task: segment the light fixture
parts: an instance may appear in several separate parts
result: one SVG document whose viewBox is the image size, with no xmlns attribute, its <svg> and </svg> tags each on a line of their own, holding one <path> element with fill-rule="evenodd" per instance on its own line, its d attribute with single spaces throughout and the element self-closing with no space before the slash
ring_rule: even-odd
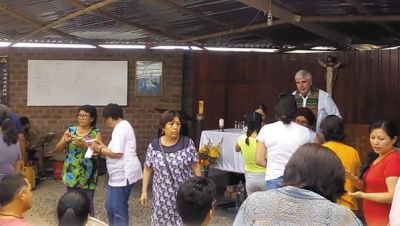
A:
<svg viewBox="0 0 400 226">
<path fill-rule="evenodd" d="M 144 45 L 131 45 L 117 44 L 119 45 L 111 44 L 103 44 L 98 46 L 101 46 L 99 47 L 110 49 L 144 49 L 147 47 Z"/>
<path fill-rule="evenodd" d="M 336 50 L 336 48 L 335 47 L 327 46 L 317 46 L 315 47 L 310 48 L 313 50 Z"/>
<path fill-rule="evenodd" d="M 284 53 L 303 53 L 301 54 L 306 53 L 321 53 L 326 52 L 330 52 L 332 51 L 324 50 L 291 50 L 293 51 L 288 51 Z"/>
<path fill-rule="evenodd" d="M 17 43 L 12 45 L 12 47 L 31 47 L 48 48 L 96 48 L 95 46 L 84 44 L 71 44 L 53 43 L 30 43 L 20 42 L 22 43 Z"/>
<path fill-rule="evenodd" d="M 8 47 L 11 43 L 12 42 L 0 42 L 0 47 Z"/>
<path fill-rule="evenodd" d="M 189 47 L 187 46 L 154 46 L 156 47 L 151 47 L 151 49 L 167 50 L 173 50 L 177 49 L 184 50 L 189 50 Z"/>
<path fill-rule="evenodd" d="M 385 50 L 392 50 L 399 49 L 400 47 L 400 46 L 392 46 L 394 47 L 389 47 L 382 49 Z"/>
<path fill-rule="evenodd" d="M 190 50 L 196 50 L 194 51 L 199 50 L 204 50 L 202 48 L 195 46 L 189 46 Z"/>
<path fill-rule="evenodd" d="M 273 22 L 272 9 L 272 0 L 270 0 L 269 5 L 269 11 L 267 15 L 267 25 L 270 26 L 271 26 Z"/>
<path fill-rule="evenodd" d="M 279 51 L 277 50 L 279 49 L 275 49 L 259 48 L 238 48 L 220 47 L 206 47 L 204 48 L 210 51 L 221 51 L 230 52 L 228 51 L 237 52 L 258 52 L 271 53 Z"/>
<path fill-rule="evenodd" d="M 371 44 L 351 44 L 351 48 L 352 47 L 356 49 L 361 51 L 364 50 L 374 50 L 382 48 L 380 47 L 382 46 Z"/>
</svg>

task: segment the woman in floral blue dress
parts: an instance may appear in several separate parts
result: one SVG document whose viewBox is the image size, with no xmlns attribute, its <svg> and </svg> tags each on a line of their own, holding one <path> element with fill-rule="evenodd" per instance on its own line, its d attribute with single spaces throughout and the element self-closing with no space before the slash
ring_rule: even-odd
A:
<svg viewBox="0 0 400 226">
<path fill-rule="evenodd" d="M 191 177 L 201 175 L 199 161 L 193 141 L 188 137 L 180 136 L 181 121 L 177 111 L 167 110 L 162 115 L 160 125 L 163 135 L 159 138 L 153 139 L 149 145 L 147 150 L 146 159 L 144 164 L 142 193 L 140 199 L 142 205 L 147 207 L 148 201 L 147 191 L 150 178 L 154 173 L 152 191 L 153 196 L 152 203 L 152 207 L 151 225 L 182 225 L 182 221 L 177 211 L 176 202 L 176 195 L 179 185 Z M 162 154 L 164 150 L 165 155 Z"/>
<path fill-rule="evenodd" d="M 76 189 L 84 191 L 88 196 L 90 200 L 90 208 L 91 216 L 94 216 L 93 199 L 98 180 L 97 171 L 98 165 L 97 156 L 93 156 L 90 158 L 85 158 L 85 154 L 88 149 L 90 140 L 94 139 L 102 141 L 102 137 L 100 131 L 96 128 L 97 114 L 96 108 L 90 105 L 85 105 L 80 107 L 78 113 L 78 125 L 69 127 L 65 132 L 56 146 L 56 152 L 60 152 L 65 151 L 66 156 L 64 162 L 62 179 L 68 190 Z"/>
</svg>

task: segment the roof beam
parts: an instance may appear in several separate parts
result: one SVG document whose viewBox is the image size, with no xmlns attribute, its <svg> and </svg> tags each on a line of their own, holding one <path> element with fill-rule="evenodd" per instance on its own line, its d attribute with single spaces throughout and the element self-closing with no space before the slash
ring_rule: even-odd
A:
<svg viewBox="0 0 400 226">
<path fill-rule="evenodd" d="M 370 11 L 360 3 L 358 2 L 360 1 L 354 0 L 343 0 L 347 3 L 355 7 L 359 13 L 367 15 L 371 15 Z"/>
<path fill-rule="evenodd" d="M 229 35 L 234 34 L 251 31 L 263 29 L 274 26 L 286 23 L 286 22 L 279 20 L 280 21 L 275 21 L 272 25 L 268 25 L 268 23 L 254 24 L 255 25 L 246 26 L 229 30 L 215 33 L 198 36 L 180 41 L 181 42 L 190 42 L 208 39 L 213 38 L 221 37 Z"/>
<path fill-rule="evenodd" d="M 182 39 L 182 37 L 178 37 L 175 35 L 146 26 L 140 24 L 135 22 L 132 22 L 124 18 L 119 17 L 102 9 L 99 9 L 94 13 L 105 18 L 113 20 L 126 26 L 128 26 L 135 29 L 139 29 L 149 34 L 158 35 L 175 41 L 181 39 Z M 87 7 L 87 5 L 80 2 L 76 0 L 67 0 L 76 7 L 80 9 L 83 9 Z"/>
<path fill-rule="evenodd" d="M 32 26 L 36 27 L 40 27 L 45 26 L 42 22 L 38 21 L 27 16 L 5 5 L 1 4 L 0 5 L 0 11 L 1 11 L 19 20 L 31 25 Z M 80 37 L 65 33 L 56 29 L 52 28 L 51 28 L 46 31 L 48 32 L 77 42 L 97 46 L 97 43 L 94 42 Z"/>
<path fill-rule="evenodd" d="M 354 6 L 357 10 L 359 13 L 364 14 L 370 16 L 372 16 L 372 13 L 357 0 L 345 0 L 345 2 L 349 4 Z M 393 34 L 397 34 L 396 33 L 388 24 L 380 22 L 377 22 L 378 25 L 393 35 Z"/>
<path fill-rule="evenodd" d="M 235 26 L 229 23 L 225 22 L 206 16 L 205 15 L 194 11 L 182 6 L 178 4 L 173 0 L 153 0 L 164 4 L 167 5 L 172 8 L 182 12 L 189 15 L 196 17 L 200 19 L 208 22 L 212 24 L 220 26 L 226 28 L 230 29 L 234 29 L 236 27 Z"/>
<path fill-rule="evenodd" d="M 308 24 L 299 23 L 302 17 L 298 15 L 292 13 L 274 4 L 271 4 L 271 11 L 274 17 L 277 17 L 284 20 L 289 23 L 302 28 L 313 33 L 330 40 L 343 45 L 350 46 L 353 38 L 341 32 L 326 28 L 326 27 L 313 23 L 306 23 Z M 269 11 L 269 6 L 268 1 L 262 0 L 237 0 L 240 2 L 257 9 L 265 13 Z"/>
<path fill-rule="evenodd" d="M 342 15 L 344 16 L 303 16 L 301 17 L 299 22 L 324 22 L 328 23 L 332 22 L 333 23 L 342 22 L 346 23 L 347 21 L 348 23 L 355 22 L 396 22 L 400 21 L 400 15 L 377 16 L 357 15 L 352 15 L 348 16 Z"/>
<path fill-rule="evenodd" d="M 301 17 L 299 16 L 294 14 L 274 4 L 271 4 L 271 11 L 274 17 L 276 17 L 282 20 L 285 20 L 289 22 L 296 21 Z M 237 0 L 240 2 L 251 7 L 263 12 L 266 14 L 269 12 L 269 1 L 263 0 Z"/>
<path fill-rule="evenodd" d="M 104 0 L 104 1 L 97 3 L 83 9 L 77 11 L 68 15 L 58 19 L 37 29 L 29 34 L 21 38 L 21 39 L 25 39 L 31 37 L 40 32 L 44 31 L 61 24 L 64 23 L 69 20 L 86 13 L 91 12 L 106 6 L 114 3 L 118 1 L 119 0 Z"/>
</svg>

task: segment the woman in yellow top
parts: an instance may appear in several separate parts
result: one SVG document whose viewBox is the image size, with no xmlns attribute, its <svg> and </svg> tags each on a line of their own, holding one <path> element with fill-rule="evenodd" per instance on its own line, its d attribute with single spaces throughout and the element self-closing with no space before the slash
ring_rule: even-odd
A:
<svg viewBox="0 0 400 226">
<path fill-rule="evenodd" d="M 320 126 L 319 135 L 319 139 L 323 141 L 322 145 L 332 150 L 338 156 L 342 163 L 347 173 L 354 175 L 358 175 L 358 170 L 360 166 L 360 158 L 358 152 L 353 148 L 349 146 L 342 143 L 345 137 L 344 130 L 344 126 L 342 120 L 338 117 L 334 115 L 329 115 L 321 122 Z M 346 193 L 336 202 L 349 208 L 354 211 L 358 210 L 357 202 L 355 198 L 350 196 Z M 346 176 L 345 185 L 345 190 L 348 192 L 354 192 L 354 187 L 350 180 Z"/>
<path fill-rule="evenodd" d="M 236 145 L 235 150 L 242 153 L 244 161 L 244 165 L 246 185 L 246 190 L 248 195 L 249 195 L 257 191 L 265 191 L 265 167 L 260 166 L 256 164 L 256 148 L 257 142 L 256 138 L 262 126 L 263 118 L 262 120 L 262 115 L 256 112 L 253 112 L 247 116 L 247 134 L 244 134 L 239 137 Z"/>
</svg>

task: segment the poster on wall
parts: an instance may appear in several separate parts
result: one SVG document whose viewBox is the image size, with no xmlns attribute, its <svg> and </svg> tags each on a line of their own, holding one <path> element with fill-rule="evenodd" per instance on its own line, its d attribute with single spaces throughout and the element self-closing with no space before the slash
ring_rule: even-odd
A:
<svg viewBox="0 0 400 226">
<path fill-rule="evenodd" d="M 0 99 L 0 103 L 6 105 L 8 105 L 8 64 L 8 57 L 6 56 L 0 56 L 0 80 L 1 86 Z"/>
<path fill-rule="evenodd" d="M 136 96 L 158 96 L 162 95 L 162 88 L 163 84 L 162 77 L 162 62 L 158 61 L 136 61 Z"/>
</svg>

